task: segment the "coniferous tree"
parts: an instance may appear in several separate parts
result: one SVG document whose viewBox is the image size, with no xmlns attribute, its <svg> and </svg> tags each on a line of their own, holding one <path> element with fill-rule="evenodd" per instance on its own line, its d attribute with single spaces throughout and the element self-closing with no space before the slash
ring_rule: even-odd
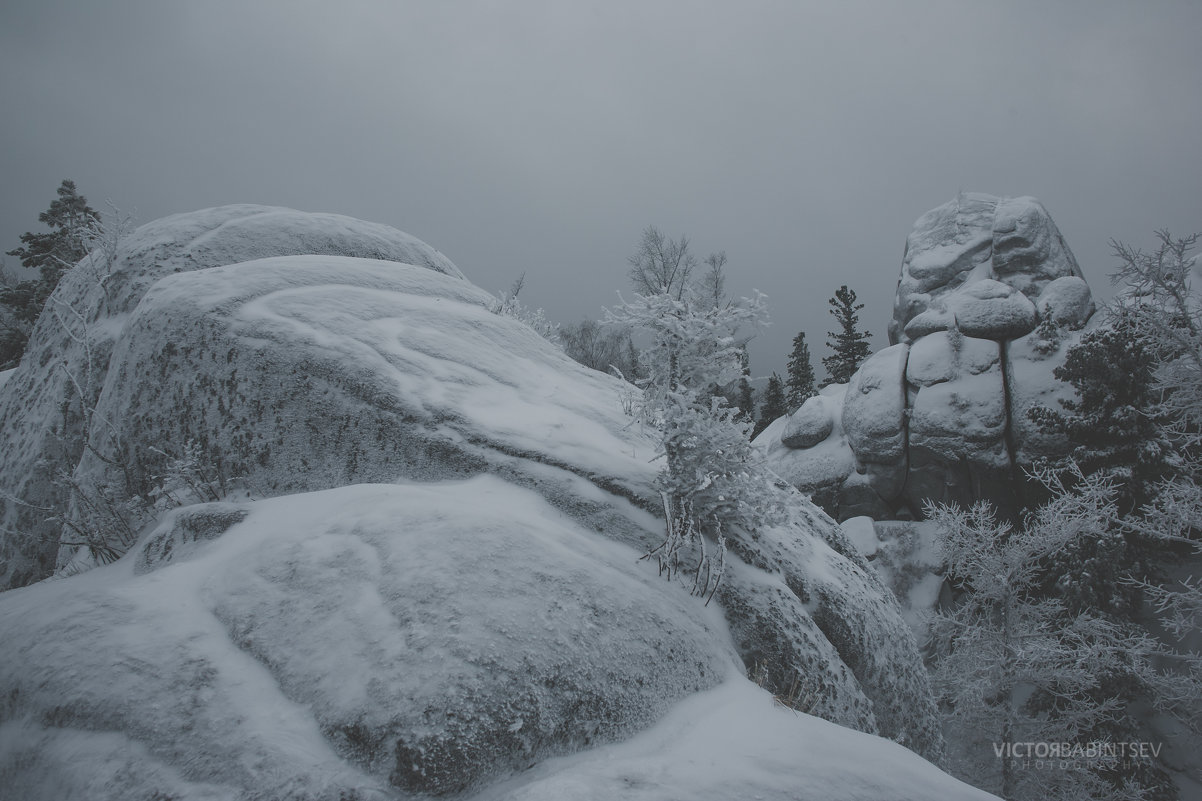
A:
<svg viewBox="0 0 1202 801">
<path fill-rule="evenodd" d="M 805 341 L 805 332 L 799 332 L 793 340 L 793 349 L 787 366 L 788 380 L 787 405 L 790 410 L 796 410 L 809 398 L 817 394 L 815 387 L 816 380 L 807 343 Z"/>
<path fill-rule="evenodd" d="M 1086 333 L 1078 344 L 1067 350 L 1064 363 L 1052 370 L 1055 377 L 1074 386 L 1078 398 L 1060 401 L 1063 410 L 1035 406 L 1027 413 L 1043 430 L 1064 434 L 1073 448 L 1072 457 L 1085 475 L 1102 472 L 1119 480 L 1118 506 L 1123 515 L 1150 501 L 1156 483 L 1173 475 L 1174 447 L 1165 437 L 1154 379 L 1157 361 L 1157 345 L 1141 332 L 1140 309 L 1116 309 L 1110 324 Z"/>
<path fill-rule="evenodd" d="M 64 180 L 56 192 L 58 196 L 40 216 L 38 220 L 52 229 L 47 233 L 26 232 L 20 236 L 22 246 L 7 253 L 19 258 L 25 268 L 38 270 L 40 277 L 0 287 L 0 304 L 5 307 L 3 331 L 0 335 L 0 369 L 16 365 L 25 349 L 29 333 L 62 275 L 87 254 L 91 235 L 100 222 L 100 217 L 77 191 L 73 181 Z"/>
<path fill-rule="evenodd" d="M 865 305 L 856 303 L 856 293 L 843 284 L 828 301 L 832 308 L 828 310 L 837 320 L 840 330 L 836 332 L 828 332 L 827 346 L 833 350 L 832 355 L 821 359 L 829 377 L 823 386 L 834 383 L 847 383 L 861 364 L 869 354 L 868 338 L 872 335 L 866 331 L 858 331 L 859 320 L 858 313 Z"/>
<path fill-rule="evenodd" d="M 759 420 L 751 437 L 757 436 L 774 421 L 788 413 L 784 389 L 784 384 L 780 376 L 774 372 L 768 382 L 761 407 Z"/>
<path fill-rule="evenodd" d="M 749 356 L 745 346 L 741 353 L 742 373 L 739 379 L 737 388 L 736 405 L 738 409 L 737 418 L 754 426 L 755 420 L 755 407 L 754 392 L 749 379 L 750 375 Z"/>
</svg>

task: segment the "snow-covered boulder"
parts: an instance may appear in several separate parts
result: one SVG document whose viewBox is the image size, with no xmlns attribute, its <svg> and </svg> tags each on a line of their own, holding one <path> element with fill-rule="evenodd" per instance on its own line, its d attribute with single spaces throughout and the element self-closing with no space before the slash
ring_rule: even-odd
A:
<svg viewBox="0 0 1202 801">
<path fill-rule="evenodd" d="M 757 671 L 769 689 L 834 722 L 902 740 L 919 753 L 937 755 L 942 744 L 919 653 L 896 604 L 829 518 L 798 495 L 784 522 L 750 537 L 729 531 L 728 576 L 707 612 L 678 583 L 655 585 L 678 600 L 663 604 L 640 589 L 654 571 L 636 559 L 664 536 L 653 489 L 656 443 L 622 412 L 626 383 L 578 365 L 520 321 L 493 312 L 491 298 L 428 253 L 405 256 L 422 264 L 338 254 L 271 256 L 231 264 L 197 265 L 197 259 L 263 255 L 247 225 L 224 225 L 253 213 L 205 212 L 140 229 L 119 273 L 97 285 L 106 303 L 87 308 L 96 349 L 66 350 L 69 365 L 93 365 L 85 413 L 42 439 L 41 464 L 81 491 L 47 501 L 93 525 L 106 547 L 136 546 L 118 563 L 0 596 L 0 638 L 37 644 L 0 670 L 0 697 L 22 699 L 0 731 L 0 744 L 31 742 L 0 775 L 61 776 L 71 791 L 94 799 L 152 795 L 276 797 L 282 776 L 299 797 L 338 797 L 332 786 L 448 792 L 648 726 L 671 702 L 736 672 Z M 5 434 L 18 441 L 63 410 L 53 394 L 32 388 L 26 364 L 4 384 Z M 85 509 L 90 501 L 160 516 L 156 528 L 122 533 Z M 610 638 L 647 626 L 669 629 L 641 657 Z M 95 550 L 63 541 L 59 562 L 83 572 Z M 68 771 L 73 754 L 93 766 L 124 753 L 128 768 Z M 160 514 L 172 501 L 208 495 L 222 500 Z M 595 700 L 606 680 L 631 685 L 619 699 Z M 73 338 L 43 318 L 44 341 Z M 429 596 L 459 616 L 453 621 L 422 605 Z M 580 641 L 559 649 L 556 638 L 570 627 Z M 648 676 L 649 660 L 669 662 L 662 677 Z M 429 678 L 430 686 L 409 692 L 411 676 Z M 71 278 L 88 298 L 86 270 Z M 426 575 L 455 577 L 436 586 L 422 583 Z M 3 480 L 43 498 L 6 471 Z M 218 249 L 220 228 L 239 233 Z M 271 709 L 250 714 L 258 697 Z M 104 791 L 78 790 L 95 779 Z M 174 229 L 189 247 L 169 242 Z"/>
<path fill-rule="evenodd" d="M 989 279 L 981 279 L 970 283 L 945 298 L 946 307 L 955 317 L 957 326 L 962 333 L 971 337 L 1002 341 L 1015 338 L 1031 331 L 1036 325 L 1036 308 L 1026 296 L 1003 283 Z"/>
<path fill-rule="evenodd" d="M 952 334 L 946 331 L 939 331 L 924 337 L 911 346 L 906 368 L 906 381 L 916 387 L 922 387 L 950 380 L 963 371 L 973 376 L 982 373 L 998 364 L 1000 356 L 998 344 L 992 341 Z"/>
<path fill-rule="evenodd" d="M 768 426 L 756 440 L 773 469 L 841 519 L 863 514 L 874 517 L 919 516 L 926 501 L 967 503 L 984 497 L 1006 514 L 1016 514 L 1028 501 L 1023 468 L 1039 458 L 1066 454 L 1064 438 L 1042 432 L 1028 417 L 1029 409 L 1070 397 L 1072 389 L 1054 379 L 1053 371 L 1093 314 L 1094 303 L 1075 260 L 1044 207 L 1032 198 L 1001 198 L 980 194 L 963 194 L 921 216 L 908 237 L 889 330 L 891 346 L 870 357 L 849 383 L 841 415 L 832 421 L 830 431 L 844 434 L 839 439 L 794 436 L 795 423 Z M 1037 326 L 1046 317 L 1056 326 Z M 849 460 L 842 439 L 855 457 Z"/>
<path fill-rule="evenodd" d="M 64 797 L 79 797 L 111 746 L 120 745 L 135 756 L 136 769 L 86 794 L 91 799 L 143 797 L 258 797 L 329 798 L 353 788 L 445 794 L 473 787 L 547 758 L 627 736 L 661 718 L 675 702 L 742 672 L 717 608 L 705 607 L 650 571 L 630 570 L 640 553 L 573 524 L 534 493 L 483 475 L 474 479 L 421 485 L 362 485 L 243 504 L 243 519 L 194 550 L 178 550 L 137 575 L 135 558 L 87 574 L 6 593 L 0 603 L 0 629 L 6 642 L 23 643 L 0 663 L 0 681 L 8 703 L 0 768 L 8 792 L 27 798 L 52 797 L 30 781 L 55 772 Z"/>
<path fill-rule="evenodd" d="M 1090 289 L 1083 279 L 1076 276 L 1064 276 L 1048 283 L 1038 297 L 1036 306 L 1041 319 L 1049 316 L 1060 326 L 1075 329 L 1082 327 L 1095 310 Z"/>
<path fill-rule="evenodd" d="M 893 463 L 905 455 L 905 368 L 909 347 L 905 345 L 895 345 L 870 356 L 860 367 L 850 380 L 842 409 L 843 426 L 853 451 L 862 462 Z"/>
<path fill-rule="evenodd" d="M 997 339 L 1011 339 L 1026 333 L 1035 323 L 1017 297 L 1007 303 L 1000 295 L 991 303 L 972 302 L 992 299 L 972 296 L 976 293 L 996 295 L 996 288 L 973 289 L 982 282 L 997 282 L 1034 303 L 1049 283 L 1062 277 L 1084 277 L 1049 213 L 1038 201 L 1031 197 L 1001 198 L 986 194 L 962 193 L 954 200 L 920 216 L 908 238 L 889 328 L 890 343 L 909 342 L 934 330 L 927 323 L 907 332 L 908 323 L 931 309 L 952 309 L 952 296 L 960 295 L 959 306 L 971 326 L 981 323 L 976 334 L 960 319 L 960 328 L 969 335 Z M 1029 318 L 1031 327 L 1020 330 Z"/>
<path fill-rule="evenodd" d="M 69 501 L 64 476 L 69 476 L 83 451 L 83 430 L 107 376 L 110 353 L 125 321 L 147 290 L 161 277 L 272 256 L 311 254 L 360 257 L 413 264 L 461 281 L 464 276 L 445 256 L 416 238 L 390 227 L 332 214 L 312 214 L 282 208 L 250 205 L 232 205 L 162 218 L 142 226 L 122 240 L 111 262 L 98 250 L 65 275 L 31 334 L 24 359 L 0 386 L 0 429 L 6 445 L 0 449 L 0 560 L 0 590 L 46 577 L 53 570 L 58 549 L 58 527 L 46 522 L 46 509 L 60 509 Z"/>
<path fill-rule="evenodd" d="M 806 448 L 811 447 L 824 440 L 832 433 L 835 417 L 839 410 L 825 396 L 816 395 L 806 400 L 789 418 L 784 431 L 780 437 L 782 443 L 788 448 Z"/>
<path fill-rule="evenodd" d="M 930 801 L 988 801 L 997 797 L 940 773 L 897 744 L 832 725 L 810 715 L 799 715 L 781 706 L 767 693 L 745 682 L 733 681 L 682 702 L 656 727 L 626 742 L 540 765 L 512 781 L 475 796 L 471 801 L 611 801 L 616 798 L 625 801 L 730 801 L 734 799 L 798 799 L 830 801 Z"/>
<path fill-rule="evenodd" d="M 994 275 L 1000 280 L 1032 299 L 1037 298 L 1049 282 L 1065 277 L 1082 277 L 1081 271 L 1072 253 L 1050 215 L 1039 201 L 1031 197 L 998 198 L 993 215 L 991 264 Z"/>
</svg>

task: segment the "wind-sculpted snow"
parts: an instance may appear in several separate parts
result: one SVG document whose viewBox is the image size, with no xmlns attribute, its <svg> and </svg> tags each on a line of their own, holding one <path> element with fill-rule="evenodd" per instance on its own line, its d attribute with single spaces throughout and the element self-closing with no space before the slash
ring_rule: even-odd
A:
<svg viewBox="0 0 1202 801">
<path fill-rule="evenodd" d="M 462 274 L 445 256 L 414 237 L 392 228 L 332 214 L 311 214 L 288 209 L 251 205 L 234 205 L 171 216 L 144 225 L 122 240 L 111 264 L 99 250 L 64 276 L 31 334 L 24 360 L 0 385 L 0 433 L 6 445 L 0 449 L 0 547 L 0 590 L 46 577 L 54 567 L 60 525 L 46 522 L 69 503 L 61 474 L 70 474 L 83 451 L 84 420 L 105 382 L 110 354 L 126 319 L 150 287 L 164 276 L 271 256 L 313 254 L 361 257 L 411 263 L 461 280 Z"/>
</svg>

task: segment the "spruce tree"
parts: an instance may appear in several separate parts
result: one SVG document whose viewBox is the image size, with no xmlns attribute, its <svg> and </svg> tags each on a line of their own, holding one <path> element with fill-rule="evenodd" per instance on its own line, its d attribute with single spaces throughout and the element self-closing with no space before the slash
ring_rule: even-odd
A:
<svg viewBox="0 0 1202 801">
<path fill-rule="evenodd" d="M 861 364 L 869 354 L 869 332 L 857 330 L 859 323 L 858 313 L 865 305 L 856 303 L 856 293 L 843 284 L 828 301 L 832 308 L 828 310 L 837 320 L 840 330 L 836 332 L 828 332 L 827 346 L 833 350 L 832 355 L 821 360 L 829 376 L 822 386 L 835 383 L 847 383 Z"/>
<path fill-rule="evenodd" d="M 815 387 L 816 380 L 807 343 L 805 341 L 805 332 L 799 332 L 793 341 L 793 349 L 787 366 L 788 380 L 787 406 L 791 410 L 796 410 L 809 398 L 817 394 Z"/>
<path fill-rule="evenodd" d="M 1118 308 L 1110 324 L 1091 331 L 1066 352 L 1064 363 L 1053 370 L 1055 378 L 1073 385 L 1078 398 L 1059 401 L 1064 410 L 1036 406 L 1027 413 L 1044 430 L 1063 434 L 1073 448 L 1072 457 L 1085 475 L 1101 472 L 1117 478 L 1119 511 L 1125 515 L 1150 500 L 1159 481 L 1172 477 L 1176 460 L 1173 447 L 1165 435 L 1155 380 L 1158 346 L 1141 331 L 1140 311 Z"/>
<path fill-rule="evenodd" d="M 29 333 L 63 274 L 86 255 L 91 234 L 100 222 L 98 214 L 77 191 L 73 181 L 65 179 L 57 190 L 57 197 L 38 219 L 52 230 L 46 233 L 27 232 L 20 236 L 22 246 L 7 253 L 19 258 L 25 268 L 38 270 L 39 277 L 0 288 L 0 305 L 4 305 L 3 332 L 0 336 L 0 369 L 16 365 L 25 349 Z"/>
<path fill-rule="evenodd" d="M 774 421 L 788 413 L 782 378 L 774 372 L 768 382 L 761 407 L 759 420 L 751 437 L 757 436 Z"/>
</svg>

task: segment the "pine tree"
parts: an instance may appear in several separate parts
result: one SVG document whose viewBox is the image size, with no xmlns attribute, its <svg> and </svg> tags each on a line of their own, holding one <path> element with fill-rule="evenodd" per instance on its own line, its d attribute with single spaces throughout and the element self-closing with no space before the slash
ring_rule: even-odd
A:
<svg viewBox="0 0 1202 801">
<path fill-rule="evenodd" d="M 26 232 L 20 236 L 22 246 L 7 253 L 19 258 L 25 268 L 39 270 L 39 278 L 20 282 L 0 289 L 0 304 L 5 307 L 4 331 L 0 341 L 0 369 L 15 365 L 24 352 L 29 333 L 62 275 L 86 255 L 92 234 L 100 223 L 100 216 L 87 203 L 86 198 L 78 194 L 73 181 L 64 180 L 56 192 L 58 196 L 39 217 L 39 221 L 53 229 L 47 233 Z"/>
<path fill-rule="evenodd" d="M 856 293 L 843 284 L 828 301 L 832 308 L 828 310 L 837 320 L 840 330 L 836 332 L 828 332 L 827 346 L 833 350 L 832 355 L 821 359 L 829 377 L 823 385 L 849 382 L 854 373 L 869 354 L 869 332 L 857 330 L 859 323 L 858 313 L 865 305 L 856 303 Z"/>
<path fill-rule="evenodd" d="M 1141 310 L 1118 308 L 1108 325 L 1089 332 L 1066 352 L 1064 363 L 1053 370 L 1054 377 L 1073 386 L 1078 398 L 1060 401 L 1063 410 L 1035 406 L 1027 414 L 1044 430 L 1065 435 L 1073 447 L 1072 458 L 1086 475 L 1101 472 L 1114 477 L 1120 482 L 1119 509 L 1123 515 L 1150 501 L 1156 483 L 1173 475 L 1175 461 L 1174 448 L 1163 433 L 1163 419 L 1155 384 L 1158 345 L 1141 331 Z"/>
<path fill-rule="evenodd" d="M 815 387 L 816 380 L 807 343 L 805 341 L 805 332 L 799 332 L 793 341 L 793 349 L 787 366 L 788 380 L 787 406 L 791 410 L 796 410 L 809 398 L 817 394 Z"/>
<path fill-rule="evenodd" d="M 752 434 L 752 438 L 758 435 L 774 421 L 788 413 L 782 378 L 774 372 L 768 382 L 761 407 L 759 420 Z"/>
</svg>

